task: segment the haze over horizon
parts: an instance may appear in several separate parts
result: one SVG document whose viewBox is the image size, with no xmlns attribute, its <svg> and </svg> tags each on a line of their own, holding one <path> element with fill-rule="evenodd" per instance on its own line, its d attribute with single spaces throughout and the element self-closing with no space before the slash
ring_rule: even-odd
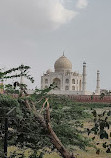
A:
<svg viewBox="0 0 111 158">
<path fill-rule="evenodd" d="M 1 58 L 0 63 L 0 67 L 4 67 L 8 68 L 15 67 L 21 64 L 27 65 L 31 66 L 31 74 L 35 77 L 35 82 L 33 86 L 28 82 L 30 88 L 34 88 L 35 86 L 40 87 L 40 83 L 41 75 L 49 68 L 53 70 L 55 61 L 65 52 L 65 56 L 72 62 L 73 70 L 82 73 L 83 60 L 87 62 L 87 89 L 93 91 L 96 89 L 96 71 L 100 69 L 101 89 L 111 89 L 111 83 L 110 85 L 111 75 L 110 71 L 111 63 L 111 23 L 110 17 L 111 13 L 111 0 L 100 0 L 96 1 L 88 0 L 38 0 L 1 0 L 0 3 L 0 54 Z"/>
</svg>

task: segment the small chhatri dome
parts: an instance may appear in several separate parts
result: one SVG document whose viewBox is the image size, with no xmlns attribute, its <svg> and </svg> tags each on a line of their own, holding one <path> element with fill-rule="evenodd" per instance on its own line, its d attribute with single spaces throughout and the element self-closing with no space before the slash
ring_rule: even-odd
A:
<svg viewBox="0 0 111 158">
<path fill-rule="evenodd" d="M 100 72 L 98 69 L 97 71 L 98 75 Z"/>
<path fill-rule="evenodd" d="M 84 60 L 83 65 L 86 65 L 86 62 Z"/>
<path fill-rule="evenodd" d="M 70 71 L 72 70 L 72 64 L 68 58 L 64 56 L 64 53 L 63 56 L 62 56 L 58 59 L 57 60 L 54 65 L 55 71 L 56 72 L 60 72 L 65 70 Z"/>
<path fill-rule="evenodd" d="M 52 72 L 52 71 L 53 70 L 49 69 L 45 72 L 48 74 Z"/>
</svg>

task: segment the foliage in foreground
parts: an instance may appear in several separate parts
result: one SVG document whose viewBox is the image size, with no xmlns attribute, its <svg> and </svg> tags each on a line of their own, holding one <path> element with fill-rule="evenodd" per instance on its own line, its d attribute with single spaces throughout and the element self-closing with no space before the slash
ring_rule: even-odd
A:
<svg viewBox="0 0 111 158">
<path fill-rule="evenodd" d="M 50 113 L 51 125 L 52 126 L 51 131 L 53 127 L 53 129 L 52 133 L 56 133 L 57 140 L 56 141 L 59 139 L 63 144 L 59 151 L 62 154 L 64 146 L 69 148 L 70 149 L 74 147 L 74 146 L 78 146 L 83 149 L 85 149 L 85 146 L 89 145 L 89 140 L 83 137 L 80 130 L 78 130 L 78 127 L 83 125 L 80 123 L 80 119 L 86 118 L 89 115 L 84 112 L 82 107 L 77 106 L 72 102 L 66 98 L 64 97 L 55 96 L 51 95 L 47 95 L 47 94 L 50 90 L 54 88 L 52 84 L 48 89 L 42 90 L 36 90 L 36 92 L 32 95 L 27 95 L 26 90 L 26 86 L 21 84 L 15 81 L 14 85 L 9 85 L 5 87 L 5 90 L 6 94 L 1 94 L 0 97 L 0 121 L 1 131 L 0 136 L 1 152 L 3 148 L 4 128 L 4 122 L 6 117 L 8 117 L 8 145 L 15 146 L 19 148 L 24 149 L 31 148 L 36 154 L 37 150 L 42 149 L 48 147 L 52 150 L 56 149 L 57 147 L 58 146 L 54 146 L 54 142 L 52 143 L 53 138 L 51 135 L 50 131 L 48 131 L 48 127 L 50 122 L 46 117 L 46 113 L 47 111 L 49 115 Z M 20 66 L 20 67 L 1 73 L 1 79 L 11 78 L 24 76 L 29 79 L 33 82 L 33 78 L 28 75 L 27 70 L 30 68 L 26 66 Z M 21 72 L 17 75 L 7 75 L 9 74 L 14 71 L 14 72 L 19 70 Z M 8 112 L 14 108 L 15 106 L 15 110 L 8 116 L 7 115 Z M 49 101 L 50 105 L 49 109 L 47 109 L 48 103 L 45 98 L 49 98 L 47 100 Z M 16 91 L 16 87 L 20 87 L 18 91 Z M 17 95 L 14 94 L 16 93 Z"/>
<path fill-rule="evenodd" d="M 5 114 L 11 109 L 16 106 L 16 111 L 13 112 L 9 118 L 9 128 L 13 130 L 9 130 L 9 145 L 14 145 L 25 149 L 26 147 L 34 150 L 38 150 L 43 148 L 47 146 L 54 150 L 54 146 L 51 143 L 48 137 L 48 132 L 43 129 L 34 115 L 27 110 L 24 104 L 25 99 L 24 97 L 18 98 L 13 98 L 10 96 L 0 95 L 0 108 L 2 108 L 2 110 L 0 114 L 0 117 L 3 117 L 1 120 L 1 124 L 3 127 L 4 123 L 4 118 Z M 51 106 L 51 118 L 52 126 L 55 132 L 65 146 L 72 146 L 72 147 L 76 145 L 85 150 L 85 146 L 89 144 L 89 140 L 81 136 L 81 131 L 80 131 L 76 128 L 83 125 L 78 120 L 86 117 L 86 113 L 85 112 L 84 113 L 82 108 L 76 106 L 75 107 L 73 103 L 68 104 L 67 98 L 62 98 L 55 96 L 49 96 L 49 98 Z M 29 100 L 33 100 L 33 101 L 37 99 L 37 96 L 34 96 L 35 94 L 28 98 Z M 40 113 L 41 107 L 41 103 L 37 103 L 36 107 Z M 57 102 L 53 104 L 54 100 Z M 4 126 L 3 129 L 1 130 L 4 130 Z M 2 138 L 1 141 L 3 141 Z M 44 98 L 43 101 L 44 103 Z M 44 110 L 43 113 L 44 115 Z"/>
<path fill-rule="evenodd" d="M 103 139 L 106 141 L 102 143 L 102 147 L 106 150 L 106 153 L 111 153 L 111 142 L 110 144 L 109 139 L 111 136 L 111 131 L 109 131 L 111 122 L 110 123 L 111 114 L 111 110 L 106 110 L 101 113 L 98 114 L 96 110 L 94 109 L 93 108 L 92 112 L 94 119 L 93 118 L 94 124 L 94 125 L 91 129 L 87 128 L 87 132 L 89 136 L 92 132 L 95 136 L 91 139 L 93 139 L 94 140 L 96 135 L 97 136 L 99 136 L 100 140 L 104 140 Z M 99 150 L 98 148 L 96 153 L 99 154 L 100 152 L 100 148 Z"/>
</svg>

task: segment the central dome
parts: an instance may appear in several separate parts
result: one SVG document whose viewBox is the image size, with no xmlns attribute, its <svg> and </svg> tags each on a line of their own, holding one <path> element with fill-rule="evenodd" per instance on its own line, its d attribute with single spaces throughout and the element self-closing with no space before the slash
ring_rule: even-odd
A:
<svg viewBox="0 0 111 158">
<path fill-rule="evenodd" d="M 56 72 L 60 72 L 65 70 L 70 71 L 72 70 L 72 64 L 68 58 L 63 55 L 64 56 L 62 56 L 58 59 L 57 60 L 54 65 L 55 71 Z"/>
</svg>

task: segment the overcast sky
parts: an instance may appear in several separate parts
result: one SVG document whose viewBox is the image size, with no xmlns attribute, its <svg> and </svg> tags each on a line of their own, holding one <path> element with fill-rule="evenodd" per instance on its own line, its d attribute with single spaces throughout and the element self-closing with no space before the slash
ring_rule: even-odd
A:
<svg viewBox="0 0 111 158">
<path fill-rule="evenodd" d="M 82 66 L 84 59 L 87 64 L 87 89 L 93 91 L 95 90 L 96 86 L 96 71 L 100 69 L 101 77 L 101 88 L 111 89 L 111 24 L 111 0 L 0 0 L 0 66 L 9 68 L 18 66 L 22 63 L 31 66 L 31 73 L 35 79 L 35 83 L 33 87 L 36 86 L 40 87 L 40 78 L 43 73 L 50 68 L 53 70 L 55 61 L 65 52 L 65 56 L 71 60 L 73 67 L 73 71 L 76 71 L 82 73 Z"/>
</svg>

